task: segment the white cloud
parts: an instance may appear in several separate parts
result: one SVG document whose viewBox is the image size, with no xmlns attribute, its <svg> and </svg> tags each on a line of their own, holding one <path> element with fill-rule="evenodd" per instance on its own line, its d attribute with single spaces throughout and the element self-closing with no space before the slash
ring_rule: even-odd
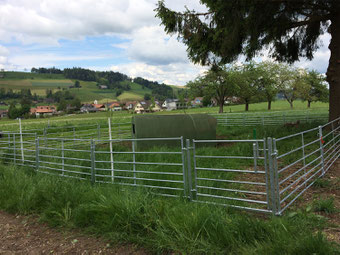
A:
<svg viewBox="0 0 340 255">
<path fill-rule="evenodd" d="M 172 85 L 185 85 L 187 82 L 196 78 L 198 74 L 202 74 L 206 69 L 206 68 L 192 64 L 183 63 L 164 65 L 154 66 L 156 65 L 150 65 L 140 62 L 132 63 L 120 65 L 112 66 L 109 68 L 113 71 L 118 71 L 126 74 L 134 78 L 139 76 L 149 80 L 155 81 Z"/>
<path fill-rule="evenodd" d="M 188 60 L 185 46 L 177 41 L 175 37 L 169 37 L 160 26 L 150 26 L 148 27 L 144 27 L 133 33 L 133 38 L 129 47 L 127 50 L 129 58 L 142 62 L 143 62 L 149 65 L 167 65 L 173 63 L 188 63 Z"/>
<path fill-rule="evenodd" d="M 7 69 L 9 65 L 8 60 L 8 56 L 10 53 L 10 51 L 5 47 L 1 45 L 0 46 L 0 69 Z"/>
<path fill-rule="evenodd" d="M 68 61 L 95 60 L 106 59 L 108 55 L 68 55 L 66 56 L 49 53 L 44 53 L 46 54 L 30 54 L 16 55 L 8 59 L 12 63 L 18 63 L 17 69 L 22 69 L 26 68 L 29 69 L 32 67 L 48 67 L 55 66 L 57 62 L 64 61 Z"/>
<path fill-rule="evenodd" d="M 81 39 L 85 36 L 121 34 L 129 34 L 135 29 L 145 26 L 158 23 L 153 14 L 154 4 L 145 0 L 117 0 L 113 1 L 107 0 L 99 0 L 95 1 L 87 0 L 79 0 L 75 1 L 65 0 L 52 1 L 48 0 L 34 1 L 13 0 L 0 2 L 0 34 L 9 37 L 13 37 L 24 43 L 39 42 L 48 43 L 57 42 L 60 38 L 69 39 Z"/>
<path fill-rule="evenodd" d="M 193 79 L 206 68 L 192 65 L 187 57 L 186 46 L 177 41 L 176 35 L 169 37 L 160 25 L 160 20 L 155 17 L 155 10 L 158 0 L 50 0 L 0 0 L 0 42 L 7 42 L 6 46 L 14 41 L 18 41 L 22 44 L 33 44 L 29 47 L 39 47 L 33 52 L 42 52 L 33 54 L 17 45 L 6 48 L 0 45 L 0 68 L 17 69 L 29 68 L 33 66 L 52 66 L 64 61 L 69 61 L 72 67 L 72 61 L 104 59 L 108 57 L 94 51 L 83 56 L 45 53 L 43 46 L 50 45 L 59 45 L 61 39 L 82 40 L 86 37 L 109 35 L 124 39 L 124 43 L 111 44 L 112 47 L 121 49 L 132 63 L 126 64 L 116 64 L 111 69 L 133 76 L 141 76 L 151 80 L 179 85 L 183 85 L 188 81 Z M 324 45 L 316 52 L 313 62 L 303 59 L 294 65 L 325 72 L 328 65 L 329 52 L 327 48 L 330 36 L 326 33 L 322 38 Z M 206 11 L 205 7 L 201 5 L 199 0 L 166 0 L 166 6 L 177 11 L 183 11 L 185 5 L 190 9 L 202 12 Z M 264 55 L 256 60 L 268 59 L 264 50 Z"/>
</svg>

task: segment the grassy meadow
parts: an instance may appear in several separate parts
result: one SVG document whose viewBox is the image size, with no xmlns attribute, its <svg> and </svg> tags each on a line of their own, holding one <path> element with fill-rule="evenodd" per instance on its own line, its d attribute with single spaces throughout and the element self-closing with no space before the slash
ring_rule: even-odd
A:
<svg viewBox="0 0 340 255">
<path fill-rule="evenodd" d="M 18 72 L 5 72 L 5 78 L 0 78 L 0 88 L 12 89 L 14 91 L 18 91 L 22 89 L 30 89 L 33 95 L 35 93 L 40 96 L 46 96 L 46 89 L 50 89 L 54 92 L 65 89 L 74 84 L 75 80 L 65 79 L 62 74 L 42 74 Z M 151 94 L 151 90 L 147 88 L 142 89 L 142 85 L 127 81 L 122 83 L 128 83 L 131 87 L 131 91 L 125 91 L 118 97 L 116 97 L 116 90 L 108 89 L 104 90 L 100 89 L 96 86 L 96 82 L 92 82 L 80 81 L 81 88 L 74 88 L 70 89 L 71 93 L 75 93 L 79 97 L 82 102 L 92 102 L 96 100 L 101 103 L 105 103 L 114 100 L 143 100 L 144 94 L 148 93 Z"/>
<path fill-rule="evenodd" d="M 142 188 L 97 183 L 91 186 L 90 177 L 85 181 L 81 181 L 38 173 L 27 168 L 13 166 L 6 159 L 0 167 L 0 209 L 13 213 L 28 214 L 38 214 L 41 220 L 54 227 L 80 230 L 88 234 L 104 237 L 113 244 L 122 243 L 132 243 L 144 248 L 150 253 L 159 254 L 167 253 L 184 254 L 317 254 L 339 254 L 340 247 L 327 239 L 323 231 L 334 227 L 326 217 L 314 212 L 324 210 L 333 218 L 338 211 L 331 200 L 310 201 L 306 207 L 291 209 L 281 217 L 252 214 L 219 206 L 190 203 L 184 198 L 168 198 L 158 196 Z M 114 123 L 130 121 L 132 114 L 125 112 L 102 112 L 102 113 L 62 116 L 45 119 L 22 120 L 24 128 L 41 130 L 48 125 L 57 129 L 60 135 L 73 125 L 86 129 L 85 125 L 96 124 L 106 125 L 108 116 L 112 118 Z M 285 127 L 281 125 L 270 127 L 256 127 L 258 138 L 283 136 L 309 129 L 317 126 L 322 123 L 302 124 L 295 128 Z M 283 101 L 275 101 L 272 106 L 274 111 L 286 112 L 286 114 L 296 114 L 308 111 L 327 114 L 328 104 L 314 103 L 311 109 L 306 110 L 306 103 L 296 101 L 294 110 L 290 110 L 288 102 Z M 253 152 L 251 146 L 235 144 L 236 145 L 196 149 L 199 155 L 242 155 Z M 224 127 L 218 126 L 217 135 L 226 139 L 247 139 L 253 136 L 253 127 Z M 229 160 L 227 164 L 221 160 L 206 159 L 199 165 L 203 167 L 232 168 L 247 169 L 251 163 L 240 163 L 239 159 Z M 176 155 L 149 154 L 136 156 L 136 162 L 180 162 Z M 75 158 L 89 159 L 89 155 L 82 151 L 70 150 L 66 156 L 74 158 L 66 162 L 70 165 L 79 164 L 80 168 L 75 167 L 73 171 L 86 172 L 85 167 L 89 167 L 89 162 L 85 161 L 78 162 Z M 171 172 L 170 167 L 155 165 L 142 165 L 137 168 L 143 178 L 155 178 L 153 171 L 167 170 Z M 194 113 L 217 113 L 218 108 L 214 107 L 164 112 L 159 114 Z M 267 114 L 266 103 L 250 104 L 250 114 Z M 241 176 L 233 173 L 202 173 L 201 177 L 218 178 L 237 178 Z M 18 130 L 18 122 L 11 120 L 0 120 L 1 130 Z M 109 154 L 99 154 L 97 160 L 102 161 L 95 167 L 102 168 L 110 168 L 104 161 L 109 161 Z M 300 139 L 285 142 L 279 150 L 287 151 L 297 145 Z M 127 152 L 131 150 L 127 144 L 118 143 L 113 145 L 113 150 Z M 244 113 L 244 105 L 226 106 L 233 113 Z M 114 156 L 116 161 L 132 161 L 131 155 L 119 154 Z M 41 155 L 57 156 L 54 160 L 57 164 L 59 154 L 42 148 Z M 219 188 L 246 189 L 244 184 L 224 186 L 220 183 Z M 107 151 L 107 143 L 96 148 L 100 152 Z M 321 180 L 314 184 L 316 188 L 327 185 Z M 171 149 L 153 147 L 149 151 L 162 151 Z M 123 164 L 116 163 L 115 168 L 124 169 Z M 296 159 L 291 156 L 286 163 Z M 121 176 L 126 177 L 131 176 L 122 172 Z M 245 198 L 241 193 L 236 195 Z M 49 146 L 59 148 L 55 144 Z M 263 167 L 259 161 L 259 168 Z M 242 201 L 235 204 L 242 205 Z M 172 180 L 177 180 L 175 176 Z"/>
<path fill-rule="evenodd" d="M 328 104 L 320 102 L 312 103 L 310 109 L 307 108 L 306 102 L 298 101 L 294 102 L 294 109 L 290 109 L 289 103 L 283 100 L 278 100 L 272 103 L 272 110 L 268 111 L 266 102 L 251 104 L 249 112 L 244 112 L 244 105 L 233 105 L 224 107 L 224 113 L 249 114 L 266 114 L 275 113 L 296 114 L 313 113 L 328 114 Z M 86 114 L 76 114 L 52 117 L 47 118 L 29 119 L 22 120 L 23 125 L 27 125 L 27 130 L 30 125 L 37 126 L 48 123 L 56 125 L 77 125 L 106 122 L 108 117 L 112 118 L 114 122 L 129 122 L 133 115 L 131 112 L 124 111 L 120 112 L 102 112 Z M 155 113 L 146 113 L 149 114 L 197 114 L 201 113 L 218 114 L 218 107 L 206 107 L 204 108 L 195 108 L 182 110 L 166 111 Z M 5 127 L 16 126 L 18 122 L 17 120 L 11 120 L 6 118 L 4 119 L 0 119 L 0 125 L 4 131 Z M 81 94 L 81 90 L 79 90 L 80 96 Z"/>
<path fill-rule="evenodd" d="M 0 166 L 0 209 L 13 213 L 28 214 L 37 214 L 42 221 L 54 227 L 61 227 L 69 229 L 77 229 L 89 234 L 103 237 L 113 244 L 126 243 L 132 243 L 144 248 L 150 253 L 159 254 L 169 253 L 182 254 L 291 254 L 307 255 L 314 254 L 334 255 L 340 252 L 338 245 L 327 240 L 322 230 L 330 225 L 325 217 L 315 214 L 310 209 L 302 209 L 282 217 L 265 217 L 215 206 L 190 203 L 184 200 L 158 197 L 140 189 L 119 188 L 114 185 L 96 185 L 92 186 L 87 182 L 72 180 L 66 180 L 59 177 L 44 175 L 25 169 L 8 166 Z"/>
</svg>

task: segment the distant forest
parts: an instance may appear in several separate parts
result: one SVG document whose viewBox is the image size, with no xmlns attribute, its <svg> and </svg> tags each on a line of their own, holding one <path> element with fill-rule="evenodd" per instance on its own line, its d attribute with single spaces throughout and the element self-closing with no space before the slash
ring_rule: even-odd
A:
<svg viewBox="0 0 340 255">
<path fill-rule="evenodd" d="M 78 80 L 85 81 L 90 81 L 97 82 L 97 86 L 102 85 L 106 85 L 110 89 L 116 89 L 119 91 L 127 91 L 131 89 L 130 82 L 136 83 L 142 86 L 143 89 L 147 88 L 152 90 L 152 95 L 156 98 L 161 100 L 173 96 L 173 91 L 171 87 L 165 84 L 162 84 L 139 77 L 133 79 L 124 74 L 119 72 L 107 71 L 95 71 L 78 67 L 66 68 L 63 70 L 54 67 L 50 68 L 42 68 L 44 67 L 36 68 L 33 67 L 31 70 L 32 73 L 63 74 L 65 78 Z"/>
</svg>

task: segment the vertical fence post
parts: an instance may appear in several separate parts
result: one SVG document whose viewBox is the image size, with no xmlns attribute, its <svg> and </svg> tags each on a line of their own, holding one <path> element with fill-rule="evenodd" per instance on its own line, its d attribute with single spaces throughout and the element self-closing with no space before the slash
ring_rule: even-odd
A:
<svg viewBox="0 0 340 255">
<path fill-rule="evenodd" d="M 253 143 L 253 151 L 254 165 L 254 171 L 256 174 L 257 170 L 257 153 L 258 155 L 257 150 L 257 148 L 256 143 Z"/>
<path fill-rule="evenodd" d="M 184 140 L 182 135 L 181 139 L 181 143 L 182 159 L 182 166 L 183 182 L 183 196 L 186 197 L 186 176 L 185 159 L 185 153 L 186 155 L 185 151 L 188 149 L 184 147 Z"/>
<path fill-rule="evenodd" d="M 133 160 L 133 171 L 134 185 L 138 184 L 136 182 L 136 163 L 135 165 L 136 161 L 135 146 L 135 142 L 133 139 L 132 144 Z"/>
<path fill-rule="evenodd" d="M 266 187 L 266 195 L 267 205 L 267 209 L 272 209 L 270 197 L 271 197 L 269 188 L 270 186 L 270 184 L 268 174 L 268 153 L 266 144 L 266 140 L 264 137 L 263 142 L 264 160 L 265 175 Z"/>
<path fill-rule="evenodd" d="M 93 185 L 95 182 L 95 143 L 93 139 L 91 141 L 91 184 Z"/>
<path fill-rule="evenodd" d="M 322 177 L 325 173 L 324 160 L 324 156 L 323 141 L 322 130 L 322 126 L 319 126 L 319 138 L 320 142 L 319 140 L 320 148 L 321 161 L 322 165 L 322 175 L 321 175 Z"/>
<path fill-rule="evenodd" d="M 193 192 L 192 196 L 194 200 L 197 200 L 197 174 L 196 163 L 196 159 L 195 154 L 196 156 L 196 150 L 195 141 L 193 138 L 193 146 L 192 144 L 193 152 L 193 156 L 194 170 L 193 168 L 194 172 L 194 181 L 192 183 L 193 187 L 192 190 L 192 194 Z"/>
<path fill-rule="evenodd" d="M 64 169 L 65 165 L 65 157 L 64 153 L 65 155 L 64 148 L 64 138 L 62 138 L 61 143 L 61 151 L 62 167 L 62 176 L 64 176 L 65 168 Z"/>
<path fill-rule="evenodd" d="M 270 195 L 270 206 L 273 213 L 274 214 L 278 213 L 277 212 L 275 198 L 276 197 L 275 194 L 274 175 L 274 171 L 272 153 L 272 138 L 268 137 L 267 139 L 268 149 L 268 155 L 269 171 Z"/>
<path fill-rule="evenodd" d="M 36 171 L 40 170 L 39 169 L 39 159 L 40 161 L 39 156 L 39 137 L 35 139 L 35 148 L 36 156 L 35 154 L 36 158 Z"/>
<path fill-rule="evenodd" d="M 16 163 L 16 141 L 15 143 L 16 137 L 14 132 L 13 137 L 13 159 L 15 165 Z"/>
<path fill-rule="evenodd" d="M 110 156 L 111 168 L 111 172 L 112 182 L 114 182 L 114 164 L 113 159 L 114 161 L 113 154 L 112 137 L 111 122 L 111 118 L 108 118 L 108 123 L 109 133 L 109 137 L 110 143 L 109 141 L 110 151 Z"/>
<path fill-rule="evenodd" d="M 46 126 L 43 131 L 44 141 L 44 147 L 47 147 L 46 140 L 46 135 L 47 133 Z"/>
<path fill-rule="evenodd" d="M 22 127 L 21 123 L 21 119 L 19 117 L 19 121 L 20 137 L 20 141 L 21 151 L 21 155 L 22 163 L 24 163 L 24 155 L 23 140 Z"/>
<path fill-rule="evenodd" d="M 191 165 L 190 144 L 190 140 L 188 139 L 186 139 L 187 155 L 187 179 L 186 177 L 187 183 L 185 186 L 186 186 L 186 190 L 189 190 L 189 199 L 191 202 L 192 198 L 192 178 L 191 169 Z"/>
<path fill-rule="evenodd" d="M 11 155 L 11 142 L 10 133 L 8 133 L 8 150 Z"/>
<path fill-rule="evenodd" d="M 100 127 L 101 129 L 100 124 L 98 124 L 97 127 L 97 136 L 99 141 L 101 138 L 101 134 Z"/>
<path fill-rule="evenodd" d="M 280 191 L 279 180 L 278 165 L 277 160 L 278 152 L 276 142 L 276 138 L 273 138 L 273 167 L 274 175 L 275 187 L 275 191 L 276 197 L 275 197 L 277 213 L 278 214 L 280 215 L 281 213 Z"/>
</svg>

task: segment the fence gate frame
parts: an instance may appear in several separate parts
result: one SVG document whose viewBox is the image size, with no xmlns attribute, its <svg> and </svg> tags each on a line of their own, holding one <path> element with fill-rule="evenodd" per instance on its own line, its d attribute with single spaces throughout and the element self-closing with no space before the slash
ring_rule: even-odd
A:
<svg viewBox="0 0 340 255">
<path fill-rule="evenodd" d="M 214 204 L 232 207 L 239 209 L 243 209 L 252 211 L 256 211 L 268 213 L 279 214 L 277 198 L 278 191 L 277 179 L 277 175 L 275 172 L 275 166 L 277 165 L 276 158 L 276 153 L 273 149 L 271 138 L 267 139 L 262 139 L 229 140 L 199 140 L 191 139 L 193 140 L 186 139 L 187 161 L 186 167 L 187 169 L 187 175 L 188 199 L 193 202 Z M 263 209 L 244 206 L 231 205 L 213 202 L 205 202 L 198 199 L 199 194 L 198 189 L 198 182 L 200 179 L 196 171 L 201 169 L 197 165 L 197 158 L 201 157 L 196 152 L 196 143 L 210 143 L 208 142 L 215 143 L 220 142 L 233 143 L 237 142 L 242 143 L 249 143 L 253 148 L 253 157 L 243 157 L 245 158 L 253 160 L 252 168 L 253 168 L 252 174 L 259 174 L 263 175 L 263 183 L 253 182 L 248 182 L 257 185 L 265 185 L 265 192 L 254 192 L 254 194 L 260 193 L 266 197 L 266 201 L 257 201 L 262 203 L 260 204 L 266 205 L 267 209 Z M 232 172 L 249 173 L 252 171 L 250 170 L 228 169 Z M 258 170 L 258 160 L 262 160 L 264 171 Z M 237 158 L 237 156 L 231 156 L 226 155 L 217 157 L 228 159 L 228 158 Z M 242 201 L 247 201 L 247 199 L 239 199 Z M 263 148 L 258 145 L 263 143 Z M 252 194 L 252 191 L 247 192 Z M 223 170 L 229 170 L 227 169 L 220 169 Z M 251 202 L 255 202 L 250 200 L 249 200 Z"/>
</svg>

